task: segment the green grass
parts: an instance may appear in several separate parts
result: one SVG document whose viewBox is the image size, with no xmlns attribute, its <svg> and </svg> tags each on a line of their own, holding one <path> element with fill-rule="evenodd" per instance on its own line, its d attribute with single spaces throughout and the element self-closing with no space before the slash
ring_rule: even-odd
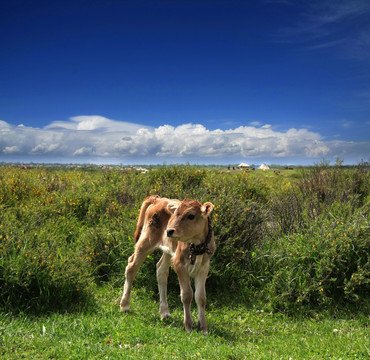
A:
<svg viewBox="0 0 370 360">
<path fill-rule="evenodd" d="M 370 306 L 370 229 L 368 216 L 370 208 L 370 173 L 364 168 L 345 169 L 323 165 L 312 168 L 281 172 L 279 176 L 269 172 L 253 171 L 248 173 L 237 171 L 229 173 L 189 166 L 160 167 L 146 174 L 116 170 L 87 171 L 60 169 L 37 169 L 25 170 L 0 166 L 0 359 L 146 359 L 369 359 L 368 317 Z M 183 313 L 176 277 L 172 272 L 169 283 L 171 319 L 162 323 L 159 319 L 155 267 L 160 255 L 154 252 L 143 265 L 135 281 L 131 314 L 119 313 L 115 301 L 120 297 L 125 266 L 134 246 L 132 239 L 140 206 L 144 198 L 151 194 L 179 198 L 195 198 L 203 202 L 210 201 L 216 206 L 212 215 L 217 251 L 213 257 L 207 286 L 208 296 L 207 318 L 209 335 L 205 336 L 195 331 L 189 335 L 182 330 Z"/>
<path fill-rule="evenodd" d="M 128 315 L 120 313 L 115 302 L 120 296 L 120 290 L 106 285 L 96 290 L 96 304 L 94 309 L 69 313 L 53 313 L 34 316 L 23 314 L 14 315 L 4 313 L 0 314 L 0 358 L 5 359 L 140 359 L 368 359 L 370 355 L 370 347 L 368 329 L 369 321 L 363 314 L 354 318 L 347 315 L 306 317 L 293 318 L 283 314 L 265 312 L 255 307 L 247 308 L 243 305 L 220 305 L 221 299 L 209 298 L 207 315 L 209 334 L 205 336 L 195 331 L 187 333 L 182 330 L 182 307 L 178 298 L 171 295 L 172 318 L 163 322 L 159 318 L 157 301 L 143 289 L 133 291 L 132 310 Z M 197 316 L 194 305 L 193 317 Z"/>
</svg>

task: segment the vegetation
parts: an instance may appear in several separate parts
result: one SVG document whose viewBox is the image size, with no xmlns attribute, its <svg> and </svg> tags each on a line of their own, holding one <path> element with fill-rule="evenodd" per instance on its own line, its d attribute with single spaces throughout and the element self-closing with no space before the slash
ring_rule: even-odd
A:
<svg viewBox="0 0 370 360">
<path fill-rule="evenodd" d="M 313 323 L 301 319 L 322 315 L 355 314 L 358 319 L 353 323 L 360 338 L 364 339 L 365 314 L 369 312 L 370 239 L 369 228 L 369 173 L 364 166 L 349 169 L 321 164 L 309 169 L 281 170 L 278 175 L 271 171 L 238 171 L 224 172 L 215 169 L 190 166 L 157 167 L 146 174 L 118 169 L 80 169 L 0 167 L 0 307 L 1 311 L 0 340 L 1 356 L 34 354 L 35 347 L 46 347 L 49 341 L 65 343 L 66 349 L 54 347 L 47 353 L 49 357 L 68 357 L 68 342 L 76 342 L 82 355 L 97 357 L 102 347 L 106 352 L 127 350 L 128 356 L 153 356 L 155 347 L 159 354 L 172 354 L 174 358 L 206 357 L 201 349 L 217 358 L 215 346 L 222 348 L 219 358 L 243 358 L 243 343 L 248 340 L 250 355 L 256 354 L 260 346 L 265 347 L 265 358 L 289 357 L 284 346 L 272 345 L 289 336 L 306 337 Z M 170 301 L 177 304 L 174 320 L 165 326 L 157 323 L 157 304 L 151 304 L 157 297 L 155 264 L 161 254 L 155 253 L 148 257 L 137 277 L 135 288 L 141 295 L 146 314 L 141 314 L 138 306 L 128 325 L 111 301 L 117 297 L 123 282 L 124 270 L 134 245 L 132 239 L 141 202 L 147 196 L 153 194 L 181 199 L 190 198 L 211 202 L 216 206 L 212 216 L 217 247 L 207 285 L 209 308 L 209 328 L 214 328 L 212 338 L 203 343 L 198 334 L 186 335 L 185 339 L 199 346 L 191 349 L 183 341 L 186 356 L 159 341 L 168 336 L 170 345 L 178 341 L 181 315 L 176 276 L 170 276 L 169 287 Z M 332 358 L 346 357 L 335 340 L 341 335 L 341 342 L 345 344 L 352 322 L 341 326 L 333 319 L 322 320 L 316 333 L 329 335 L 325 346 L 333 350 Z M 29 339 L 22 351 L 18 351 L 19 345 L 14 337 L 20 326 L 25 333 L 39 332 L 37 343 Z M 352 353 L 360 357 L 370 350 L 364 345 Z M 259 334 L 266 334 L 272 346 L 260 343 Z M 82 333 L 90 326 L 96 328 L 88 333 L 85 346 Z M 287 322 L 290 329 L 275 329 Z M 141 329 L 146 340 L 134 329 Z M 325 357 L 324 352 L 317 352 L 317 357 Z M 256 325 L 263 320 L 269 325 Z M 144 342 L 150 345 L 135 347 Z M 125 334 L 122 341 L 120 327 Z M 255 309 L 264 310 L 257 315 Z M 100 338 L 96 346 L 91 343 Z"/>
<path fill-rule="evenodd" d="M 321 313 L 309 318 L 298 318 L 279 313 L 267 312 L 258 307 L 247 308 L 242 304 L 226 302 L 214 302 L 215 297 L 208 297 L 207 316 L 209 331 L 208 337 L 199 332 L 185 333 L 182 329 L 182 309 L 179 297 L 171 298 L 172 317 L 162 322 L 158 315 L 158 304 L 153 301 L 144 290 L 134 290 L 130 315 L 119 313 L 111 299 L 120 297 L 121 291 L 111 287 L 108 283 L 99 288 L 96 294 L 97 305 L 83 312 L 41 314 L 37 316 L 21 314 L 17 316 L 0 313 L 0 359 L 7 359 L 155 359 L 232 359 L 237 360 L 256 359 L 368 359 L 369 351 L 367 320 L 365 316 L 335 318 Z"/>
</svg>

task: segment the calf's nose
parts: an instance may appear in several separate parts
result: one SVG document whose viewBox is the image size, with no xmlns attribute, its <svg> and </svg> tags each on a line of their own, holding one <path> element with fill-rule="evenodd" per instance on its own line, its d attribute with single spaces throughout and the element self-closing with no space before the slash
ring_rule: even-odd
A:
<svg viewBox="0 0 370 360">
<path fill-rule="evenodd" d="M 173 229 L 167 229 L 166 233 L 167 231 L 167 236 L 169 237 L 173 237 L 172 236 L 175 230 Z"/>
</svg>

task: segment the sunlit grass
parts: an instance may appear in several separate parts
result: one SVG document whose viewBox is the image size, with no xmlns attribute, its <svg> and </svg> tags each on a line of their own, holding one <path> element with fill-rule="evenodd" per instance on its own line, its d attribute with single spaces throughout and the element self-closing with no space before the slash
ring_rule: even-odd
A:
<svg viewBox="0 0 370 360">
<path fill-rule="evenodd" d="M 120 296 L 119 290 L 105 286 L 97 291 L 97 304 L 92 311 L 65 313 L 52 313 L 39 316 L 0 314 L 0 357 L 6 359 L 19 359 L 23 358 L 46 359 L 50 358 L 61 359 L 114 359 L 118 358 L 133 359 L 260 359 L 365 359 L 369 358 L 368 320 L 363 316 L 353 319 L 347 316 L 336 318 L 322 314 L 311 318 L 293 318 L 282 314 L 265 312 L 257 307 L 247 308 L 243 305 L 221 306 L 210 298 L 207 314 L 210 335 L 205 336 L 195 331 L 187 333 L 182 330 L 182 311 L 180 302 L 173 301 L 171 319 L 163 322 L 159 318 L 157 302 L 143 290 L 134 291 L 132 302 L 132 311 L 128 314 L 122 314 L 114 303 L 116 298 Z"/>
</svg>

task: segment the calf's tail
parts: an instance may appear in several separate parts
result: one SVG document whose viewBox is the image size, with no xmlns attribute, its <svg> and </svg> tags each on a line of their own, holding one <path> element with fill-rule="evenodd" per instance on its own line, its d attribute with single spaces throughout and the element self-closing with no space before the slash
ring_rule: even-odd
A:
<svg viewBox="0 0 370 360">
<path fill-rule="evenodd" d="M 147 209 L 150 205 L 155 203 L 160 197 L 157 195 L 153 195 L 148 197 L 144 200 L 144 201 L 141 206 L 139 217 L 138 219 L 136 231 L 134 235 L 134 241 L 136 244 L 140 237 L 144 222 L 145 218 L 145 214 Z"/>
</svg>

